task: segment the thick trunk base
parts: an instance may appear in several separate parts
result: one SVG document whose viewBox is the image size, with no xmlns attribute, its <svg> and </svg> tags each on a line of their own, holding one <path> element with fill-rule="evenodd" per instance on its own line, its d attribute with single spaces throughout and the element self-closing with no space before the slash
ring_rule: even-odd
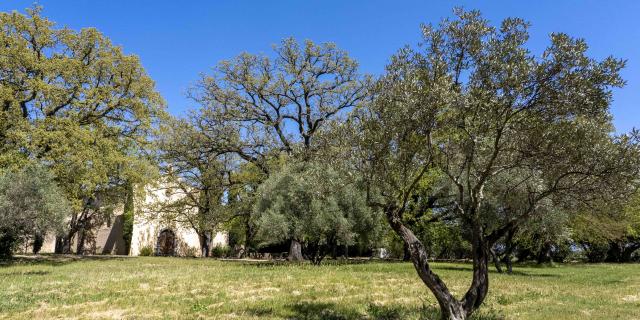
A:
<svg viewBox="0 0 640 320">
<path fill-rule="evenodd" d="M 444 320 L 464 320 L 468 319 L 467 314 L 461 304 L 456 302 L 452 302 L 447 306 L 441 306 L 441 319 Z"/>
<path fill-rule="evenodd" d="M 199 239 L 201 248 L 201 257 L 208 257 L 210 256 L 211 246 L 212 241 L 210 233 L 206 233 L 199 235 Z"/>
<path fill-rule="evenodd" d="M 288 258 L 289 261 L 303 261 L 302 251 L 302 247 L 300 242 L 296 240 L 291 240 L 290 248 Z"/>
</svg>

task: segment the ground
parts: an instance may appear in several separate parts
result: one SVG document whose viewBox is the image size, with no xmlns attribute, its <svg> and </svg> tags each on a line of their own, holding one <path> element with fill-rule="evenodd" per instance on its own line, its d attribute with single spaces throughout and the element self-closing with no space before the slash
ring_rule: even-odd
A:
<svg viewBox="0 0 640 320">
<path fill-rule="evenodd" d="M 322 266 L 301 265 L 154 257 L 90 258 L 50 257 L 37 262 L 23 259 L 8 265 L 0 265 L 0 319 L 45 319 L 64 318 L 95 319 L 172 319 L 176 318 L 239 319 L 433 319 L 435 310 L 434 299 L 419 280 L 410 263 L 377 262 L 329 264 Z M 514 275 L 491 274 L 491 286 L 489 296 L 477 319 L 640 319 L 640 265 L 624 264 L 573 264 L 542 267 L 532 266 L 517 266 Z M 469 264 L 435 263 L 435 269 L 458 295 L 462 293 L 470 278 Z"/>
</svg>

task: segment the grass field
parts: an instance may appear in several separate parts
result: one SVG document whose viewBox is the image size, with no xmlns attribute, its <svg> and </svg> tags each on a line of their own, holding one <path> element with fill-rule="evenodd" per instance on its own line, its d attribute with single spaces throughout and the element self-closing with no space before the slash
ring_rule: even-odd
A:
<svg viewBox="0 0 640 320">
<path fill-rule="evenodd" d="M 56 257 L 37 262 L 21 261 L 0 267 L 0 319 L 41 319 L 64 318 L 97 319 L 199 319 L 436 319 L 434 300 L 418 279 L 412 265 L 405 263 L 372 262 L 353 264 L 329 264 L 319 267 L 307 265 L 261 264 L 213 260 L 145 257 L 133 258 L 93 258 L 75 259 Z M 518 266 L 514 275 L 491 274 L 491 289 L 486 303 L 476 319 L 640 319 L 640 265 L 559 265 L 551 267 Z M 437 262 L 435 268 L 457 294 L 461 294 L 469 281 L 470 265 Z"/>
</svg>

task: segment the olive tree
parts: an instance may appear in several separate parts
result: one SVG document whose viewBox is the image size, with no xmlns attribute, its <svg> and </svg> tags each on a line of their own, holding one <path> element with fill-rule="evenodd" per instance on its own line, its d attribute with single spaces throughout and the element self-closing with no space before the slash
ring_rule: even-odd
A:
<svg viewBox="0 0 640 320">
<path fill-rule="evenodd" d="M 51 173 L 41 166 L 29 165 L 20 170 L 0 173 L 0 258 L 9 258 L 16 247 L 26 241 L 44 237 L 46 233 L 52 232 L 57 235 L 63 231 L 65 220 L 70 214 L 70 206 L 61 189 L 57 186 Z"/>
<path fill-rule="evenodd" d="M 254 211 L 258 238 L 267 244 L 278 243 L 287 239 L 294 239 L 303 246 L 308 257 L 314 264 L 319 265 L 332 246 L 353 244 L 357 240 L 364 244 L 375 238 L 379 224 L 374 211 L 370 210 L 365 201 L 365 195 L 356 185 L 344 178 L 335 170 L 328 166 L 312 163 L 301 165 L 293 165 L 273 174 L 259 187 Z"/>
<path fill-rule="evenodd" d="M 611 57 L 599 60 L 588 57 L 586 41 L 559 33 L 551 34 L 551 43 L 541 55 L 535 55 L 526 48 L 529 24 L 518 18 L 505 19 L 499 27 L 493 27 L 476 11 L 456 10 L 456 19 L 445 19 L 439 26 L 423 26 L 424 40 L 419 49 L 404 48 L 392 58 L 385 75 L 379 80 L 373 101 L 354 114 L 354 136 L 358 139 L 363 173 L 368 183 L 369 203 L 383 210 L 391 227 L 408 246 L 412 261 L 419 276 L 438 301 L 443 319 L 467 319 L 481 306 L 488 292 L 490 247 L 510 230 L 538 216 L 547 214 L 549 210 L 538 210 L 541 206 L 570 207 L 600 199 L 613 199 L 626 196 L 638 171 L 638 134 L 614 136 L 610 112 L 611 88 L 624 85 L 619 73 L 625 62 Z M 470 286 L 461 298 L 456 297 L 441 278 L 432 270 L 426 248 L 403 219 L 408 203 L 420 184 L 433 185 L 432 204 L 437 214 L 433 220 L 455 219 L 469 232 L 473 272 Z M 488 219 L 487 195 L 493 194 L 501 215 L 498 221 Z"/>
</svg>

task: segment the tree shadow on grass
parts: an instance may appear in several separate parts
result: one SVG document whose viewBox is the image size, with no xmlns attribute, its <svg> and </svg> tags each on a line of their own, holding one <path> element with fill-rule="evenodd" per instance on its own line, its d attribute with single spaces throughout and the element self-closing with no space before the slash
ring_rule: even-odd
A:
<svg viewBox="0 0 640 320">
<path fill-rule="evenodd" d="M 256 259 L 221 259 L 221 261 L 236 263 L 242 265 L 260 267 L 285 266 L 314 266 L 311 262 L 307 261 L 299 262 L 293 262 L 283 259 L 262 260 Z M 336 259 L 338 260 L 329 259 L 323 260 L 321 266 L 355 265 L 373 263 L 378 263 L 382 262 L 387 263 L 393 263 L 397 261 L 382 260 L 378 259 L 360 258 L 352 258 L 348 259 Z"/>
<path fill-rule="evenodd" d="M 556 278 L 561 276 L 557 274 L 541 273 L 530 273 L 518 270 L 513 270 L 511 274 L 503 273 L 502 274 L 507 275 L 518 276 L 535 277 L 552 278 Z M 459 271 L 472 272 L 473 270 L 471 265 L 467 266 L 465 265 L 463 266 L 435 266 L 433 270 L 440 270 Z M 501 274 L 494 270 L 490 269 L 489 272 L 491 274 Z"/>
<path fill-rule="evenodd" d="M 58 266 L 80 261 L 93 261 L 116 260 L 128 259 L 128 256 L 121 256 L 105 255 L 101 256 L 97 255 L 85 256 L 61 254 L 46 254 L 42 255 L 18 255 L 9 260 L 0 260 L 0 268 L 4 267 L 20 265 L 35 265 Z"/>
<path fill-rule="evenodd" d="M 3 273 L 4 276 L 35 276 L 46 275 L 50 274 L 50 271 L 37 270 L 35 271 L 28 271 L 24 272 L 14 271 L 16 272 Z"/>
<path fill-rule="evenodd" d="M 437 307 L 425 305 L 422 307 L 411 307 L 399 305 L 378 305 L 372 304 L 368 305 L 364 313 L 346 305 L 333 303 L 321 302 L 301 302 L 287 306 L 283 311 L 286 318 L 290 320 L 358 320 L 362 319 L 379 320 L 398 320 L 407 319 L 430 320 L 440 319 L 440 314 Z M 279 311 L 275 311 L 272 307 L 250 307 L 245 311 L 257 317 L 275 317 L 282 316 Z M 481 312 L 471 318 L 478 320 L 501 320 L 505 318 L 493 312 Z"/>
</svg>

